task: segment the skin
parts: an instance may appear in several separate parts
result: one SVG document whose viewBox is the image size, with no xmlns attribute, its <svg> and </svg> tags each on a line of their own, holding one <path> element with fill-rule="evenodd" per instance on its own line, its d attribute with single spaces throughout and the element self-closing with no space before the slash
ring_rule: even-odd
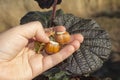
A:
<svg viewBox="0 0 120 80">
<path fill-rule="evenodd" d="M 78 34 L 71 35 L 71 39 L 69 44 L 68 44 L 64 47 L 58 53 L 51 55 L 47 55 L 46 53 L 42 54 L 35 54 L 37 53 L 33 50 L 34 44 L 33 46 L 34 40 L 36 40 L 41 42 L 48 43 L 49 41 L 49 39 L 47 35 L 48 34 L 50 29 L 43 29 L 43 28 L 40 22 L 32 22 L 27 24 L 21 25 L 20 25 L 0 34 L 0 80 L 29 80 L 33 79 L 33 78 L 47 70 L 56 65 L 68 57 L 76 50 L 80 47 L 80 43 L 82 43 L 83 39 L 82 35 Z M 63 26 L 59 26 L 52 29 L 59 31 L 65 31 L 65 29 Z M 30 39 L 32 39 L 31 43 L 30 40 Z"/>
</svg>

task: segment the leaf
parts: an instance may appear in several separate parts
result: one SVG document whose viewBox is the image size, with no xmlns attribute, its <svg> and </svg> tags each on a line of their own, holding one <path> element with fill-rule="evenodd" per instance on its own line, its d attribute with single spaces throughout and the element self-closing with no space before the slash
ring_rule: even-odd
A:
<svg viewBox="0 0 120 80">
<path fill-rule="evenodd" d="M 39 5 L 42 9 L 47 8 L 49 8 L 53 5 L 54 1 L 55 0 L 34 0 L 37 1 Z M 57 4 L 60 4 L 62 1 L 63 0 L 58 0 Z"/>
<path fill-rule="evenodd" d="M 101 67 L 104 61 L 107 60 L 111 51 L 111 44 L 108 33 L 99 26 L 94 20 L 88 19 L 82 19 L 71 14 L 63 14 L 63 15 L 56 17 L 56 19 L 54 21 L 56 25 L 62 25 L 66 27 L 68 32 L 72 34 L 77 33 L 81 33 L 84 37 L 84 41 L 81 45 L 80 49 L 78 50 L 64 62 L 59 66 L 62 70 L 65 70 L 71 73 L 72 74 L 78 75 L 87 74 L 93 72 Z"/>
<path fill-rule="evenodd" d="M 44 12 L 34 11 L 32 11 L 26 14 L 26 15 L 21 18 L 20 23 L 21 24 L 23 24 L 34 21 L 40 21 L 45 28 L 49 27 L 50 22 L 51 18 L 52 11 Z M 56 16 L 59 16 L 63 14 L 63 12 L 60 8 L 58 11 L 57 9 Z"/>
<path fill-rule="evenodd" d="M 97 70 L 102 66 L 104 61 L 107 60 L 111 51 L 111 44 L 110 39 L 108 33 L 97 24 L 94 20 L 90 19 L 85 19 L 78 17 L 75 16 L 71 14 L 65 14 L 60 10 L 58 10 L 57 13 L 57 15 L 54 21 L 53 21 L 56 26 L 61 25 L 65 26 L 67 30 L 70 34 L 81 33 L 84 37 L 84 42 L 82 43 L 80 48 L 72 55 L 67 59 L 57 66 L 58 67 L 62 70 L 65 71 L 69 72 L 70 75 L 79 75 L 88 74 L 93 72 Z M 37 20 L 41 22 L 45 27 L 49 27 L 50 17 L 51 11 L 47 12 L 32 12 L 32 15 L 31 12 L 25 15 L 21 20 L 21 24 L 35 20 Z"/>
</svg>

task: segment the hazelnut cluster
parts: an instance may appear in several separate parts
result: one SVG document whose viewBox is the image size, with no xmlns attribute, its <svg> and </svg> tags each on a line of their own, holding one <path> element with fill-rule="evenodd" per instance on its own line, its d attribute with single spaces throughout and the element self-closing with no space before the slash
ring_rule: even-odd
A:
<svg viewBox="0 0 120 80">
<path fill-rule="evenodd" d="M 70 42 L 70 34 L 66 31 L 62 32 L 54 32 L 51 34 L 49 34 L 50 41 L 47 43 L 41 43 L 39 46 L 39 51 L 43 50 L 48 54 L 54 54 L 58 52 L 62 47 L 63 46 L 68 43 Z M 37 44 L 38 46 L 38 43 Z M 38 50 L 37 51 L 38 53 Z"/>
<path fill-rule="evenodd" d="M 63 45 L 67 44 L 70 40 L 70 34 L 67 32 L 55 32 L 55 34 L 51 35 L 50 38 L 50 42 L 45 45 L 45 50 L 47 54 L 53 54 L 59 51 Z M 51 38 L 52 38 L 52 39 L 51 40 Z"/>
</svg>

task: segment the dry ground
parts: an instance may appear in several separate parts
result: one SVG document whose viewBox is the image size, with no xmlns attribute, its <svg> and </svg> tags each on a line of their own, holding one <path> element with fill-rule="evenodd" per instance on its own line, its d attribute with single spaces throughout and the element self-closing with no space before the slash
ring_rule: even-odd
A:
<svg viewBox="0 0 120 80">
<path fill-rule="evenodd" d="M 110 13 L 120 10 L 120 0 L 63 0 L 61 5 L 60 5 L 57 7 L 62 9 L 67 13 L 71 13 L 77 16 L 86 17 L 97 14 L 98 13 L 105 12 Z M 0 0 L 0 32 L 17 25 L 19 25 L 20 18 L 26 14 L 27 12 L 32 11 L 44 11 L 40 9 L 37 3 L 33 0 Z M 45 11 L 48 9 L 43 10 Z"/>
</svg>

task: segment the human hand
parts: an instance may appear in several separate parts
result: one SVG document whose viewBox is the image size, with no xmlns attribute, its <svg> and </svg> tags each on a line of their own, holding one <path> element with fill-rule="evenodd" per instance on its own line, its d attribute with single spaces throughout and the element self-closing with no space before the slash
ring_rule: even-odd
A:
<svg viewBox="0 0 120 80">
<path fill-rule="evenodd" d="M 29 40 L 34 38 L 36 40 L 40 42 L 44 42 L 45 43 L 49 42 L 49 38 L 48 38 L 47 34 L 40 23 L 38 22 L 33 22 L 26 24 L 15 27 L 7 31 L 0 34 L 0 80 L 30 80 L 32 79 L 43 72 L 56 65 L 68 57 L 76 50 L 79 48 L 80 44 L 83 40 L 83 37 L 79 34 L 77 34 L 71 35 L 71 40 L 69 44 L 64 47 L 57 53 L 52 55 L 42 54 L 36 54 L 36 53 L 33 49 L 33 42 L 29 43 Z M 56 27 L 53 29 L 65 31 L 65 28 L 61 26 L 57 27 Z M 48 28 L 47 30 L 49 30 Z"/>
</svg>

